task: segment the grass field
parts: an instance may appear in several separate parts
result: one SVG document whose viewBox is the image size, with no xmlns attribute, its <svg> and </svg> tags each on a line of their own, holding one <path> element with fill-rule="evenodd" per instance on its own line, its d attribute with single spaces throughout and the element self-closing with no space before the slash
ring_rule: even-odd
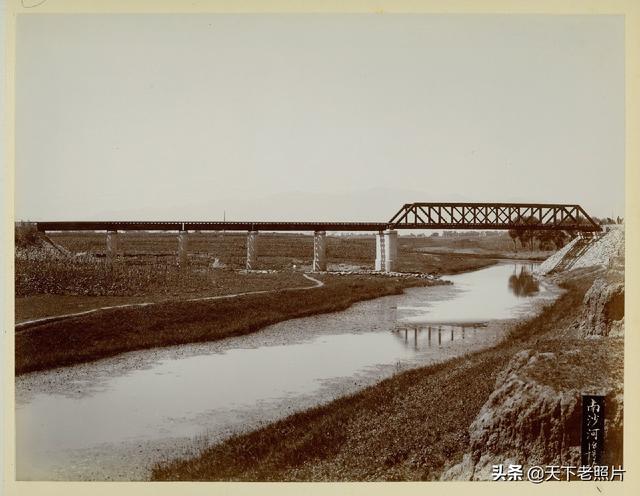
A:
<svg viewBox="0 0 640 496">
<path fill-rule="evenodd" d="M 304 281 L 298 271 L 311 269 L 313 245 L 313 236 L 295 235 L 261 235 L 259 248 L 261 269 L 276 271 L 278 273 L 240 272 L 245 265 L 246 236 L 232 233 L 218 234 L 194 233 L 190 235 L 188 268 L 179 268 L 176 255 L 177 236 L 164 233 L 125 233 L 120 235 L 119 243 L 121 256 L 111 265 L 107 263 L 105 235 L 97 233 L 54 233 L 49 237 L 67 253 L 54 250 L 21 248 L 16 251 L 15 268 L 16 321 L 75 312 L 106 306 L 149 301 L 166 301 L 188 297 L 229 294 L 244 291 L 278 289 L 298 285 Z M 500 247 L 507 256 L 510 239 L 504 239 L 506 235 L 483 238 L 439 240 L 417 237 L 401 237 L 399 245 L 399 271 L 443 275 L 457 273 L 492 265 Z M 375 240 L 374 236 L 340 237 L 328 236 L 327 241 L 328 270 L 373 269 L 375 254 Z M 452 251 L 471 244 L 479 253 L 443 252 L 448 245 Z M 434 244 L 439 253 L 426 253 L 420 250 L 433 248 Z M 492 250 L 493 256 L 487 256 L 488 250 Z"/>
</svg>

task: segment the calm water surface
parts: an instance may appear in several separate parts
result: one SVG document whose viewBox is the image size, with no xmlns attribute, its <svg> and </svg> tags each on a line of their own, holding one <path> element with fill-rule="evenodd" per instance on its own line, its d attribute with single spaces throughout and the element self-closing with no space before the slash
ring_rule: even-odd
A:
<svg viewBox="0 0 640 496">
<path fill-rule="evenodd" d="M 533 264 L 509 263 L 447 278 L 453 285 L 410 289 L 404 294 L 358 303 L 346 311 L 281 322 L 254 334 L 211 343 L 128 353 L 114 358 L 22 376 L 16 380 L 17 479 L 144 479 L 155 461 L 191 453 L 195 446 L 219 441 L 235 432 L 245 430 L 365 387 L 406 368 L 438 362 L 495 344 L 503 335 L 505 321 L 530 314 L 559 294 L 558 288 L 527 275 Z"/>
</svg>

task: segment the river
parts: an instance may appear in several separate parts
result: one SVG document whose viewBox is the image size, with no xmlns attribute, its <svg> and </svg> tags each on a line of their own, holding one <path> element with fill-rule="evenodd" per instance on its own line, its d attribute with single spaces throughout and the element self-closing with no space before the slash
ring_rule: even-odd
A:
<svg viewBox="0 0 640 496">
<path fill-rule="evenodd" d="M 17 480 L 145 480 L 154 462 L 195 453 L 199 448 L 312 406 L 352 393 L 406 369 L 435 363 L 494 345 L 504 336 L 505 328 L 516 319 L 529 316 L 557 297 L 561 290 L 552 284 L 531 278 L 532 263 L 512 262 L 446 278 L 454 284 L 410 289 L 403 294 L 357 303 L 345 311 L 285 321 L 249 335 L 208 343 L 133 352 L 91 363 L 28 374 L 16 378 L 16 410 Z"/>
</svg>

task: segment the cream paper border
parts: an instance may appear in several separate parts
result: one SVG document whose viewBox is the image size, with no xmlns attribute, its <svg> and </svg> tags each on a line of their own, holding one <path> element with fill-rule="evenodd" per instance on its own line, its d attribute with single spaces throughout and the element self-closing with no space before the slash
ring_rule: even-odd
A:
<svg viewBox="0 0 640 496">
<path fill-rule="evenodd" d="M 206 494 L 245 495 L 258 493 L 275 495 L 320 494 L 371 495 L 397 493 L 412 495 L 423 495 L 431 491 L 454 493 L 511 494 L 515 491 L 522 495 L 540 492 L 575 494 L 639 494 L 639 410 L 638 379 L 640 375 L 638 356 L 639 308 L 631 303 L 640 301 L 638 282 L 640 204 L 637 197 L 640 180 L 639 153 L 640 117 L 640 0 L 341 0 L 191 0 L 43 0 L 6 0 L 4 24 L 5 42 L 5 112 L 4 189 L 2 199 L 4 211 L 2 260 L 4 277 L 2 289 L 3 341 L 3 449 L 0 455 L 3 467 L 3 492 L 8 495 L 45 494 L 75 495 L 138 494 Z M 624 456 L 626 473 L 624 482 L 569 482 L 533 484 L 528 482 L 337 483 L 200 483 L 58 482 L 15 482 L 14 403 L 14 266 L 13 247 L 14 199 L 15 39 L 16 15 L 36 15 L 46 13 L 200 13 L 373 13 L 381 15 L 395 13 L 538 14 L 567 15 L 625 15 L 625 84 L 626 90 L 625 111 L 625 190 L 626 256 L 625 417 Z"/>
</svg>

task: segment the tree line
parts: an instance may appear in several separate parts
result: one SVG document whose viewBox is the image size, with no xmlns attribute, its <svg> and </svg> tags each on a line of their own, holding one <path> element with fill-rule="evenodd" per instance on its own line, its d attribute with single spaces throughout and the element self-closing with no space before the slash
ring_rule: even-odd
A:
<svg viewBox="0 0 640 496">
<path fill-rule="evenodd" d="M 517 242 L 519 240 L 522 247 L 527 247 L 533 251 L 536 240 L 538 243 L 538 249 L 543 250 L 547 250 L 560 249 L 569 241 L 574 238 L 576 234 L 570 231 L 556 230 L 517 229 L 516 229 L 510 229 L 508 232 L 514 244 L 514 251 L 517 251 Z M 601 218 L 593 217 L 591 218 L 600 225 L 622 224 L 624 220 L 619 216 L 615 219 L 608 217 Z M 525 222 L 536 223 L 537 219 L 533 217 L 529 217 Z"/>
<path fill-rule="evenodd" d="M 566 231 L 558 230 L 540 230 L 528 229 L 522 230 L 510 229 L 508 232 L 514 244 L 514 251 L 517 251 L 517 241 L 519 241 L 522 247 L 528 246 L 530 250 L 534 249 L 535 240 L 538 242 L 538 249 L 543 250 L 561 249 L 573 236 Z"/>
</svg>

